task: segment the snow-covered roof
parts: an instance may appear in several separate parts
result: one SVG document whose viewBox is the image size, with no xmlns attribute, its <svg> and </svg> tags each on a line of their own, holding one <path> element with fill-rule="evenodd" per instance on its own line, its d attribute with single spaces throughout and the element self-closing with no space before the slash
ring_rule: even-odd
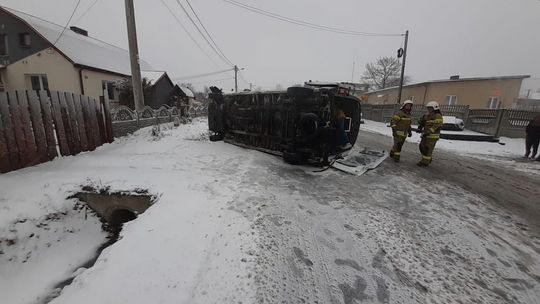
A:
<svg viewBox="0 0 540 304">
<path fill-rule="evenodd" d="M 194 94 L 192 90 L 187 87 L 179 85 L 178 85 L 182 91 L 186 94 L 186 96 L 190 98 L 194 98 Z"/>
<path fill-rule="evenodd" d="M 141 74 L 142 78 L 146 78 L 147 80 L 151 82 L 151 84 L 155 84 L 160 78 L 164 76 L 166 72 L 162 71 L 141 71 Z"/>
<path fill-rule="evenodd" d="M 64 32 L 56 44 L 55 47 L 71 60 L 75 64 L 126 75 L 131 75 L 131 70 L 129 56 L 129 52 L 124 49 L 91 37 L 76 33 L 68 28 Z M 21 19 L 27 23 L 38 33 L 52 44 L 58 39 L 64 27 L 62 26 L 28 14 L 8 8 L 2 7 L 3 9 Z M 140 60 L 141 70 L 151 70 L 153 69 L 145 60 Z"/>
</svg>

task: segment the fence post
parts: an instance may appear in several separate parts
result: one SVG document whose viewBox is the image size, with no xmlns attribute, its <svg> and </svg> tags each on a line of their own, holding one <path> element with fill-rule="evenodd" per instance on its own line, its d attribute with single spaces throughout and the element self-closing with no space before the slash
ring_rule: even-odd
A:
<svg viewBox="0 0 540 304">
<path fill-rule="evenodd" d="M 468 120 L 470 110 L 470 106 L 468 105 L 467 105 L 463 113 L 463 121 L 464 121 L 466 125 Z"/>
<path fill-rule="evenodd" d="M 112 120 L 110 108 L 110 101 L 108 95 L 107 90 L 103 90 L 103 99 L 99 98 L 103 103 L 104 112 L 103 115 L 105 122 L 105 126 L 107 141 L 108 143 L 112 143 L 114 140 L 114 138 L 112 126 Z"/>
<path fill-rule="evenodd" d="M 496 122 L 496 130 L 494 136 L 498 138 L 500 134 L 501 126 L 503 119 L 502 119 L 506 113 L 507 110 L 505 109 L 499 109 L 497 113 Z"/>
</svg>

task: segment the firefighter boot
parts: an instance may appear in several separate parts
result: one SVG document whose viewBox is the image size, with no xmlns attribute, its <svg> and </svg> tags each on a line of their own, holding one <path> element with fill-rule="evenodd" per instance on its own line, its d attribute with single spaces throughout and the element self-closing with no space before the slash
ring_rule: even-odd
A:
<svg viewBox="0 0 540 304">
<path fill-rule="evenodd" d="M 393 158 L 395 162 L 399 162 L 400 160 L 400 152 L 393 152 L 393 154 L 392 158 Z"/>
</svg>

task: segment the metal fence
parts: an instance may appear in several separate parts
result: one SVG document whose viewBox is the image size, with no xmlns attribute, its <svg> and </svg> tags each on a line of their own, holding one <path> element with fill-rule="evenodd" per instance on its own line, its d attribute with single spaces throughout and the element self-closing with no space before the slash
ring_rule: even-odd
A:
<svg viewBox="0 0 540 304">
<path fill-rule="evenodd" d="M 441 111 L 444 116 L 454 116 L 462 119 L 465 123 L 466 129 L 491 135 L 497 137 L 502 136 L 519 138 L 520 137 L 525 137 L 525 129 L 529 121 L 539 114 L 540 116 L 540 111 L 534 111 L 507 109 L 471 109 L 466 105 L 441 105 Z M 400 105 L 382 105 L 362 104 L 362 110 L 363 118 L 370 120 L 382 122 L 389 122 L 393 114 L 399 110 Z M 414 104 L 412 110 L 411 114 L 414 124 L 426 111 L 424 105 Z"/>
</svg>

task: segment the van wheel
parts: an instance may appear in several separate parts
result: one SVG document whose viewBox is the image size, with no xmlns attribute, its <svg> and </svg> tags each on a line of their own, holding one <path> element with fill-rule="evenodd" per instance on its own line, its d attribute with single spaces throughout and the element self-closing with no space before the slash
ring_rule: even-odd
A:
<svg viewBox="0 0 540 304">
<path fill-rule="evenodd" d="M 223 140 L 223 135 L 219 134 L 212 134 L 214 135 L 210 135 L 209 138 L 210 141 L 214 142 Z"/>
<path fill-rule="evenodd" d="M 306 161 L 305 160 L 302 154 L 297 152 L 290 152 L 284 151 L 283 154 L 283 158 L 286 163 L 294 165 L 299 165 L 304 163 Z"/>
<path fill-rule="evenodd" d="M 302 87 L 289 87 L 287 90 L 287 95 L 290 97 L 313 97 L 314 95 L 314 91 L 312 88 Z"/>
</svg>

